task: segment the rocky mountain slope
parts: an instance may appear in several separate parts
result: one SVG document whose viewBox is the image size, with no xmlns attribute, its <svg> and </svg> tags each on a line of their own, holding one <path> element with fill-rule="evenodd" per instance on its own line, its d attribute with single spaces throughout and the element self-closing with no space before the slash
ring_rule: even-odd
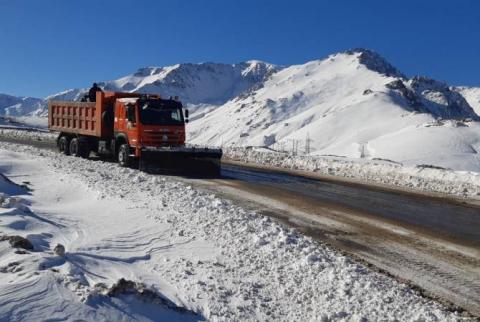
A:
<svg viewBox="0 0 480 322">
<path fill-rule="evenodd" d="M 22 116 L 28 114 L 35 114 L 40 112 L 44 103 L 43 99 L 28 97 L 18 97 L 5 94 L 0 94 L 0 115 L 11 116 Z"/>
<path fill-rule="evenodd" d="M 155 93 L 167 96 L 180 96 L 183 102 L 194 104 L 221 104 L 260 84 L 272 74 L 281 69 L 281 67 L 258 61 L 248 61 L 237 64 L 222 64 L 212 63 L 190 64 L 178 64 L 173 66 L 141 68 L 134 73 L 116 80 L 101 82 L 97 82 L 105 91 L 115 91 L 149 93 Z M 48 97 L 48 99 L 55 99 L 78 100 L 88 89 L 72 89 Z"/>
</svg>

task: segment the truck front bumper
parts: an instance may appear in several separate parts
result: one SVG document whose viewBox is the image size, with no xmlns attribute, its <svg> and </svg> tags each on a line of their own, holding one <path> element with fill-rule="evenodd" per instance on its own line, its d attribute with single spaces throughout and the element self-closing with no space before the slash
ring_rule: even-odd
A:
<svg viewBox="0 0 480 322">
<path fill-rule="evenodd" d="M 210 174 L 217 175 L 220 173 L 221 165 L 221 158 L 223 153 L 221 149 L 216 149 L 200 147 L 187 147 L 183 146 L 179 147 L 150 147 L 146 146 L 141 148 L 140 164 L 140 168 L 144 170 L 165 170 L 179 172 Z"/>
</svg>

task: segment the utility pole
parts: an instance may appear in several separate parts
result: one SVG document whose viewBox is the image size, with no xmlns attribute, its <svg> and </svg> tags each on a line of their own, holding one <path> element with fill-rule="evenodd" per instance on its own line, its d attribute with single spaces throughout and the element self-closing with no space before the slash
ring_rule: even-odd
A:
<svg viewBox="0 0 480 322">
<path fill-rule="evenodd" d="M 290 139 L 287 141 L 291 141 L 292 143 L 292 148 L 291 152 L 293 156 L 297 155 L 298 154 L 298 150 L 299 140 L 297 139 Z"/>
<path fill-rule="evenodd" d="M 312 141 L 309 136 L 309 135 L 308 131 L 306 135 L 305 150 L 305 154 L 308 155 L 309 155 L 311 151 L 310 142 Z"/>
</svg>

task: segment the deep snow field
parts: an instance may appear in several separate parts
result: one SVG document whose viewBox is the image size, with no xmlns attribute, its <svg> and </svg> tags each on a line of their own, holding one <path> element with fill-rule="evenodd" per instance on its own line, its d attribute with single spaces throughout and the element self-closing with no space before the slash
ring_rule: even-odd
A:
<svg viewBox="0 0 480 322">
<path fill-rule="evenodd" d="M 214 195 L 195 189 L 170 177 L 151 175 L 105 162 L 79 159 L 36 148 L 0 142 L 0 172 L 16 184 L 0 177 L 0 234 L 26 236 L 34 246 L 33 251 L 18 252 L 6 241 L 0 242 L 0 320 L 68 320 L 83 319 L 91 321 L 152 320 L 186 321 L 204 319 L 216 321 L 246 320 L 347 321 L 387 320 L 412 321 L 444 321 L 461 320 L 460 315 L 448 311 L 440 305 L 422 297 L 408 286 L 378 273 L 326 246 L 285 227 L 271 219 L 243 209 Z M 122 278 L 141 284 L 138 291 L 116 292 L 108 289 Z M 65 256 L 56 256 L 51 250 L 59 243 L 65 246 Z"/>
</svg>

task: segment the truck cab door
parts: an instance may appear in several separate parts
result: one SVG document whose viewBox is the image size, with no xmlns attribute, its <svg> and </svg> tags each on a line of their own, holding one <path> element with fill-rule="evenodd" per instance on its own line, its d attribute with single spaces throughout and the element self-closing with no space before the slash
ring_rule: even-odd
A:
<svg viewBox="0 0 480 322">
<path fill-rule="evenodd" d="M 128 137 L 130 147 L 136 147 L 138 144 L 138 122 L 136 110 L 137 110 L 135 105 L 127 105 L 125 108 L 125 126 L 126 130 L 125 131 Z"/>
</svg>

